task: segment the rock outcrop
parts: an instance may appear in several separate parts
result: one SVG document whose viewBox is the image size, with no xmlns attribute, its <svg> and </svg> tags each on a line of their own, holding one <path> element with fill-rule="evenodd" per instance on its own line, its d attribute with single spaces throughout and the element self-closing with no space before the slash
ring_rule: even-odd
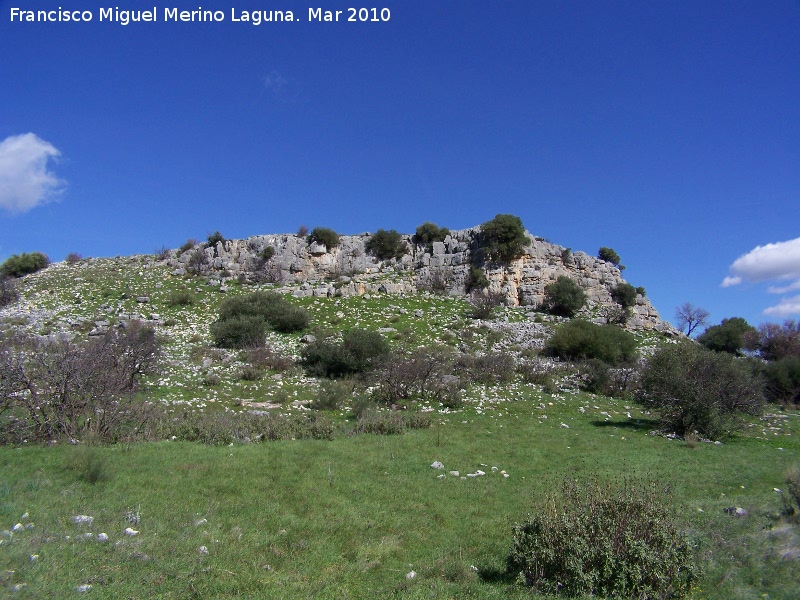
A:
<svg viewBox="0 0 800 600">
<path fill-rule="evenodd" d="M 397 259 L 381 260 L 367 252 L 366 245 L 372 234 L 341 236 L 336 247 L 328 248 L 292 234 L 260 235 L 241 240 L 227 240 L 212 246 L 199 245 L 181 253 L 173 252 L 168 260 L 177 275 L 190 270 L 217 279 L 236 277 L 272 282 L 291 287 L 295 296 L 347 296 L 381 293 L 402 294 L 428 290 L 463 296 L 467 290 L 474 257 L 478 256 L 479 227 L 451 232 L 443 241 L 417 246 L 410 235 L 402 236 L 407 252 Z M 507 262 L 478 264 L 489 282 L 488 291 L 502 295 L 507 305 L 538 307 L 543 303 L 546 286 L 564 274 L 581 286 L 589 300 L 586 311 L 602 321 L 596 312 L 616 307 L 610 292 L 624 280 L 617 266 L 581 252 L 573 253 L 564 248 L 528 234 L 529 242 L 520 258 Z M 672 327 L 662 319 L 646 297 L 638 295 L 627 325 L 631 328 L 671 331 Z"/>
</svg>

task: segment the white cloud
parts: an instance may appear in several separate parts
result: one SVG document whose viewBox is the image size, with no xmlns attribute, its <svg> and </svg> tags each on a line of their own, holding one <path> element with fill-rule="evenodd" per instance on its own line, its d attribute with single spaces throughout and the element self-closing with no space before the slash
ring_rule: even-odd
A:
<svg viewBox="0 0 800 600">
<path fill-rule="evenodd" d="M 58 178 L 49 167 L 50 160 L 58 158 L 61 153 L 57 148 L 32 133 L 8 137 L 0 143 L 0 207 L 12 213 L 24 213 L 40 205 L 56 199 L 63 190 L 66 182 Z"/>
<path fill-rule="evenodd" d="M 791 291 L 800 290 L 800 279 L 788 285 L 779 287 L 780 286 L 769 286 L 766 291 L 773 294 L 783 294 Z"/>
<path fill-rule="evenodd" d="M 729 287 L 737 285 L 742 282 L 742 278 L 738 277 L 726 276 L 722 282 L 721 287 Z"/>
<path fill-rule="evenodd" d="M 768 308 L 763 311 L 765 315 L 780 317 L 786 317 L 793 315 L 800 314 L 800 295 L 788 298 L 782 298 L 780 302 L 776 305 Z"/>
<path fill-rule="evenodd" d="M 767 244 L 763 246 L 758 246 L 735 260 L 730 267 L 732 277 L 726 278 L 726 281 L 736 278 L 740 280 L 754 283 L 772 280 L 800 280 L 800 238 L 787 241 Z"/>
</svg>

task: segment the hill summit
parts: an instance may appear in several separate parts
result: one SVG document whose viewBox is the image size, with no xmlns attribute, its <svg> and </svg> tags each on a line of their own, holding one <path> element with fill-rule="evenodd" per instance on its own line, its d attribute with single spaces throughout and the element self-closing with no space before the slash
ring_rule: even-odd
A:
<svg viewBox="0 0 800 600">
<path fill-rule="evenodd" d="M 546 287 L 564 275 L 579 285 L 587 295 L 587 304 L 580 315 L 600 323 L 607 323 L 609 311 L 618 306 L 612 296 L 613 289 L 625 282 L 618 266 L 582 252 L 575 252 L 525 232 L 526 242 L 518 258 L 502 261 L 488 259 L 483 251 L 481 226 L 448 232 L 441 241 L 421 243 L 412 234 L 395 234 L 398 251 L 389 258 L 381 258 L 370 242 L 379 234 L 337 235 L 334 243 L 323 244 L 309 236 L 290 234 L 257 235 L 241 240 L 217 240 L 210 243 L 187 244 L 182 249 L 171 251 L 166 260 L 175 276 L 191 272 L 209 277 L 212 284 L 224 285 L 227 279 L 271 282 L 290 288 L 293 296 L 340 297 L 370 294 L 409 294 L 421 291 L 432 291 L 458 296 L 474 293 L 495 294 L 509 306 L 530 306 L 533 310 L 542 306 Z M 672 332 L 672 326 L 661 318 L 647 297 L 638 292 L 626 324 L 628 328 Z M 481 286 L 475 286 L 476 273 L 481 279 Z"/>
</svg>

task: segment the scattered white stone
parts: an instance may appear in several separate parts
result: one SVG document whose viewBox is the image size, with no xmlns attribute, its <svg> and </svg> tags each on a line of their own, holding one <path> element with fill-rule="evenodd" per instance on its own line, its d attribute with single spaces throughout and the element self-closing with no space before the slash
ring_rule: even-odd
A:
<svg viewBox="0 0 800 600">
<path fill-rule="evenodd" d="M 14 532 L 19 531 L 24 529 L 24 526 L 20 523 L 18 523 L 13 526 L 11 531 Z"/>
<path fill-rule="evenodd" d="M 208 548 L 204 545 L 199 547 L 198 552 L 202 555 L 207 555 L 210 553 L 209 552 Z"/>
<path fill-rule="evenodd" d="M 124 530 L 124 533 L 129 536 L 134 536 L 138 535 L 139 531 L 133 529 L 129 527 Z"/>
<path fill-rule="evenodd" d="M 91 590 L 93 585 L 89 584 L 82 584 L 78 586 L 74 589 L 78 592 L 87 592 Z"/>
<path fill-rule="evenodd" d="M 93 537 L 93 533 L 89 532 L 87 532 L 82 535 L 83 540 L 84 539 L 90 539 Z"/>
<path fill-rule="evenodd" d="M 18 583 L 20 584 L 16 584 L 12 587 L 12 591 L 14 592 L 18 592 L 22 590 L 28 584 L 24 583 Z"/>
<path fill-rule="evenodd" d="M 207 519 L 203 518 L 202 518 L 194 522 L 194 524 L 195 526 L 199 526 L 207 523 Z"/>
<path fill-rule="evenodd" d="M 28 518 L 29 517 L 29 513 L 27 511 L 20 517 L 20 521 L 22 521 Z"/>
<path fill-rule="evenodd" d="M 72 518 L 73 522 L 77 524 L 86 524 L 90 525 L 93 521 L 93 517 L 86 515 L 77 515 Z"/>
<path fill-rule="evenodd" d="M 507 473 L 503 473 L 503 477 L 505 478 L 509 478 L 511 476 Z"/>
<path fill-rule="evenodd" d="M 32 563 L 37 562 L 39 558 L 39 556 L 38 554 L 34 554 L 29 556 L 29 561 Z"/>
<path fill-rule="evenodd" d="M 433 462 L 430 466 L 431 468 L 435 469 L 442 470 L 445 468 L 443 464 L 439 461 L 438 460 Z"/>
<path fill-rule="evenodd" d="M 109 536 L 104 532 L 99 534 L 98 535 L 97 537 L 98 541 L 104 542 L 109 540 Z"/>
<path fill-rule="evenodd" d="M 494 466 L 491 468 L 492 473 L 493 472 L 498 472 L 498 467 Z"/>
<path fill-rule="evenodd" d="M 477 473 L 470 473 L 465 477 L 472 478 L 478 477 Z"/>
<path fill-rule="evenodd" d="M 449 474 L 454 477 L 458 477 L 460 476 L 460 472 L 456 470 L 457 471 L 449 471 Z"/>
<path fill-rule="evenodd" d="M 773 488 L 773 491 L 777 493 L 782 493 L 782 490 L 778 488 Z"/>
<path fill-rule="evenodd" d="M 475 474 L 478 476 L 483 476 L 487 474 L 485 472 L 481 470 L 477 470 Z"/>
<path fill-rule="evenodd" d="M 411 580 L 415 578 L 416 576 L 416 572 L 412 570 L 408 573 L 405 576 L 407 580 Z"/>
<path fill-rule="evenodd" d="M 567 424 L 562 422 L 560 426 L 563 428 L 569 429 L 570 428 Z"/>
<path fill-rule="evenodd" d="M 437 476 L 437 479 L 445 479 L 446 477 L 446 475 L 445 474 L 441 474 Z"/>
</svg>

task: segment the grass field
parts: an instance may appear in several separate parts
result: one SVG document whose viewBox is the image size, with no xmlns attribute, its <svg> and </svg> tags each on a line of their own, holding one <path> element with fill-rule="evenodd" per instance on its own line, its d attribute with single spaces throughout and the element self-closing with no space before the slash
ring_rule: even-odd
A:
<svg viewBox="0 0 800 600">
<path fill-rule="evenodd" d="M 566 390 L 551 394 L 518 378 L 504 386 L 474 385 L 465 390 L 465 408 L 441 412 L 434 406 L 418 406 L 432 415 L 432 427 L 389 436 L 353 434 L 347 405 L 330 416 L 342 428 L 332 441 L 296 440 L 213 446 L 171 440 L 100 447 L 71 445 L 0 447 L 0 595 L 18 598 L 66 598 L 84 593 L 97 598 L 527 598 L 533 595 L 504 570 L 513 523 L 521 520 L 567 477 L 656 480 L 669 492 L 665 497 L 694 545 L 703 573 L 693 599 L 797 599 L 800 586 L 800 527 L 781 518 L 783 471 L 800 461 L 800 415 L 771 406 L 766 417 L 751 420 L 743 432 L 718 444 L 701 441 L 694 449 L 681 440 L 650 434 L 658 425 L 633 402 Z M 241 400 L 280 400 L 284 412 L 308 410 L 289 401 L 313 399 L 318 382 L 299 371 L 271 373 L 260 381 L 243 381 L 236 375 L 244 363 L 238 353 L 216 353 L 207 330 L 224 295 L 198 279 L 175 278 L 148 258 L 134 257 L 56 265 L 20 282 L 21 303 L 0 315 L 0 323 L 42 334 L 65 328 L 83 332 L 102 316 L 113 324 L 120 313 L 158 314 L 165 343 L 164 373 L 148 382 L 150 393 L 172 411 L 242 411 Z M 497 332 L 467 318 L 464 300 L 424 296 L 293 300 L 312 312 L 312 328 L 339 331 L 352 327 L 385 330 L 391 344 L 490 347 L 502 338 Z M 272 347 L 296 357 L 300 335 L 270 336 Z M 500 308 L 499 320 L 524 320 L 524 312 Z M 179 305 L 169 300 L 176 292 L 190 292 L 191 302 Z M 738 518 L 723 511 L 733 506 L 748 511 Z M 204 385 L 208 373 L 218 374 L 219 385 Z M 650 336 L 639 335 L 642 347 L 659 343 Z M 229 294 L 249 290 L 232 283 Z M 433 461 L 442 461 L 445 470 L 432 469 Z"/>
</svg>

